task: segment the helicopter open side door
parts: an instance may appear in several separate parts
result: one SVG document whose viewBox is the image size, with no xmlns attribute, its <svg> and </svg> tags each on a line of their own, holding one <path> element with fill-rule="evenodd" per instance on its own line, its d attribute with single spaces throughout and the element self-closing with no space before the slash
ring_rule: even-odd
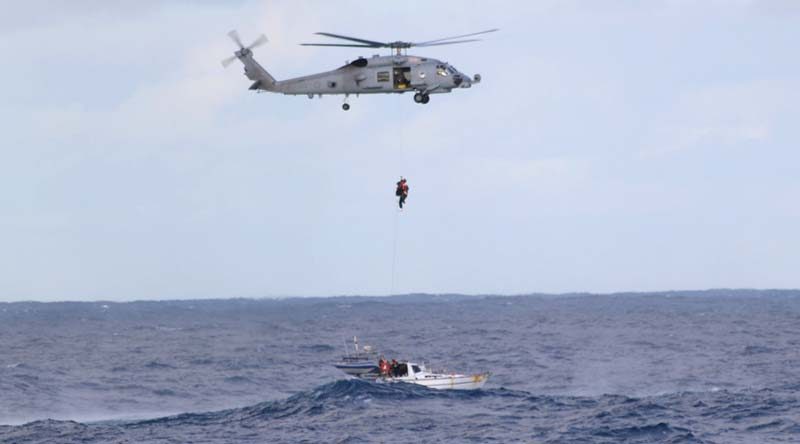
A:
<svg viewBox="0 0 800 444">
<path fill-rule="evenodd" d="M 393 85 L 395 90 L 406 90 L 411 88 L 411 67 L 395 67 L 393 70 Z"/>
</svg>

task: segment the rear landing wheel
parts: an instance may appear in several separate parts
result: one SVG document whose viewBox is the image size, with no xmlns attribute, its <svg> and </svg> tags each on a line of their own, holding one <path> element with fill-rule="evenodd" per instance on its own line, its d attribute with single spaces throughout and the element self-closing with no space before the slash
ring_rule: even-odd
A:
<svg viewBox="0 0 800 444">
<path fill-rule="evenodd" d="M 342 109 L 346 111 L 350 109 L 350 105 L 346 103 L 342 105 Z"/>
<path fill-rule="evenodd" d="M 430 100 L 430 99 L 429 95 L 426 94 L 422 96 L 422 102 L 420 103 L 427 104 Z"/>
<path fill-rule="evenodd" d="M 420 93 L 416 93 L 413 98 L 416 103 L 423 103 L 423 95 Z"/>
</svg>

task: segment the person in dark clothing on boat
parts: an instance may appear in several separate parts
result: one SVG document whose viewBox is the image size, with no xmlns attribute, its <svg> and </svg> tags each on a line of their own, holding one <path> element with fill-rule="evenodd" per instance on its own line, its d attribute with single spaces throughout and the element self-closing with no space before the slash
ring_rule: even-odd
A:
<svg viewBox="0 0 800 444">
<path fill-rule="evenodd" d="M 393 377 L 397 377 L 399 373 L 399 365 L 398 363 L 394 358 L 391 363 L 391 374 Z"/>
</svg>

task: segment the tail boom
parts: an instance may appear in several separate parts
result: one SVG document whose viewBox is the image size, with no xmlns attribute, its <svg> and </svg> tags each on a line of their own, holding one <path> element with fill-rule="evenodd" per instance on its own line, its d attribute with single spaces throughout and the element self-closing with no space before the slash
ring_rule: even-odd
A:
<svg viewBox="0 0 800 444">
<path fill-rule="evenodd" d="M 256 61 L 253 59 L 251 51 L 247 50 L 248 51 L 239 51 L 238 58 L 244 66 L 244 72 L 247 78 L 255 82 L 249 89 L 254 90 L 262 89 L 269 91 L 275 91 L 277 82 L 275 78 Z"/>
</svg>

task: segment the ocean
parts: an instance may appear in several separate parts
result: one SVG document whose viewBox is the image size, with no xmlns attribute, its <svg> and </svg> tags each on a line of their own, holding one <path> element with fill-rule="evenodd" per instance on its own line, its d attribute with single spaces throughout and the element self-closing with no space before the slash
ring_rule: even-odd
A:
<svg viewBox="0 0 800 444">
<path fill-rule="evenodd" d="M 715 290 L 694 292 L 496 296 L 421 295 L 295 299 L 252 299 L 134 302 L 0 303 L 0 442 L 5 443 L 430 443 L 800 443 L 800 291 Z M 461 372 L 492 372 L 486 387 L 475 391 L 437 391 L 405 384 L 379 384 L 348 378 L 332 366 L 355 336 L 390 358 L 422 360 L 430 368 Z"/>
</svg>

